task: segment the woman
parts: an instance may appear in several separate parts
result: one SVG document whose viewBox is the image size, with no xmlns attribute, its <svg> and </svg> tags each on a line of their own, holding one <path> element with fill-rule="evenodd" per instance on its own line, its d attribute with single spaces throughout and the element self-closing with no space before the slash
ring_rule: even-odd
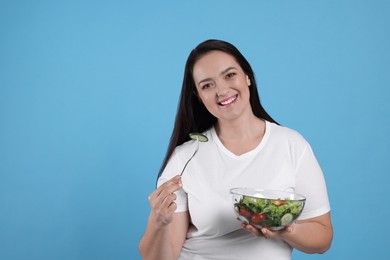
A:
<svg viewBox="0 0 390 260">
<path fill-rule="evenodd" d="M 180 102 L 168 151 L 160 172 L 156 189 L 149 197 L 151 209 L 146 230 L 139 244 L 139 250 L 144 259 L 290 259 L 292 247 L 308 253 L 322 253 L 328 250 L 332 240 L 333 232 L 330 215 L 330 209 L 326 187 L 322 172 L 310 147 L 303 137 L 293 130 L 279 126 L 266 112 L 260 103 L 254 74 L 248 62 L 234 46 L 227 42 L 216 40 L 208 40 L 197 46 L 190 54 L 186 64 Z M 266 228 L 258 229 L 251 225 L 242 224 L 235 219 L 229 190 L 233 187 L 247 187 L 293 191 L 305 195 L 307 199 L 305 207 L 299 219 L 293 224 L 281 231 L 272 231 Z M 200 143 L 198 152 L 187 166 L 181 177 L 180 172 L 197 147 L 197 143 L 188 137 L 190 132 L 201 132 L 208 138 L 208 142 Z"/>
</svg>

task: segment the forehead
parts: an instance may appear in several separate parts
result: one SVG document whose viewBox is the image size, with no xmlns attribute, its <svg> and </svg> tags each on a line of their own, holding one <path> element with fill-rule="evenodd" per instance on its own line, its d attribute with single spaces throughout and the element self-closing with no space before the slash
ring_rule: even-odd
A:
<svg viewBox="0 0 390 260">
<path fill-rule="evenodd" d="M 193 72 L 193 76 L 195 81 L 202 80 L 202 77 L 210 77 L 215 76 L 227 68 L 232 67 L 239 69 L 242 69 L 238 63 L 233 56 L 224 52 L 220 51 L 211 51 L 197 61 L 194 65 Z"/>
</svg>

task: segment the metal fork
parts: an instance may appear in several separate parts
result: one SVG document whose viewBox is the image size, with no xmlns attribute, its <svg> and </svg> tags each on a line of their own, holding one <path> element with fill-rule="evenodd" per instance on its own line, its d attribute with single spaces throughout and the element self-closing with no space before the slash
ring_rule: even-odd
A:
<svg viewBox="0 0 390 260">
<path fill-rule="evenodd" d="M 199 138 L 197 138 L 197 147 L 193 154 L 192 155 L 186 163 L 183 168 L 180 174 L 181 177 L 188 164 L 195 155 L 197 152 L 199 148 Z"/>
</svg>

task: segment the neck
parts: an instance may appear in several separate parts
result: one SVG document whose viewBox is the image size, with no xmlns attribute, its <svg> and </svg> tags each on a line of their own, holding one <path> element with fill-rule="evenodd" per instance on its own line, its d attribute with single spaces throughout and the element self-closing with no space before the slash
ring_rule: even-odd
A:
<svg viewBox="0 0 390 260">
<path fill-rule="evenodd" d="M 231 121 L 223 120 L 218 120 L 215 128 L 218 135 L 221 140 L 246 140 L 255 138 L 260 135 L 258 134 L 263 135 L 265 129 L 265 125 L 264 121 L 258 118 L 254 114 L 250 114 L 250 115 L 244 118 L 241 117 L 240 119 Z"/>
</svg>

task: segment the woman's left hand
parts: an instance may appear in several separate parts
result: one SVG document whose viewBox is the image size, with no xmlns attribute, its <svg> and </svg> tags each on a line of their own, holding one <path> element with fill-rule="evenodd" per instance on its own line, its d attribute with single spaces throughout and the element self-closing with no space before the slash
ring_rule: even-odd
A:
<svg viewBox="0 0 390 260">
<path fill-rule="evenodd" d="M 292 232 L 294 227 L 294 224 L 290 225 L 285 228 L 281 230 L 275 231 L 269 230 L 271 229 L 263 228 L 259 229 L 252 225 L 248 224 L 242 224 L 242 227 L 256 236 L 262 236 L 268 239 L 268 238 L 272 239 L 273 238 L 280 237 L 284 235 Z"/>
<path fill-rule="evenodd" d="M 268 239 L 279 238 L 286 242 L 291 247 L 306 253 L 325 253 L 330 247 L 333 236 L 333 230 L 329 212 L 320 216 L 303 220 L 298 220 L 284 229 L 279 231 L 275 231 L 265 228 L 258 229 L 254 226 L 249 224 L 242 224 L 242 227 L 256 236 L 262 236 Z"/>
</svg>

